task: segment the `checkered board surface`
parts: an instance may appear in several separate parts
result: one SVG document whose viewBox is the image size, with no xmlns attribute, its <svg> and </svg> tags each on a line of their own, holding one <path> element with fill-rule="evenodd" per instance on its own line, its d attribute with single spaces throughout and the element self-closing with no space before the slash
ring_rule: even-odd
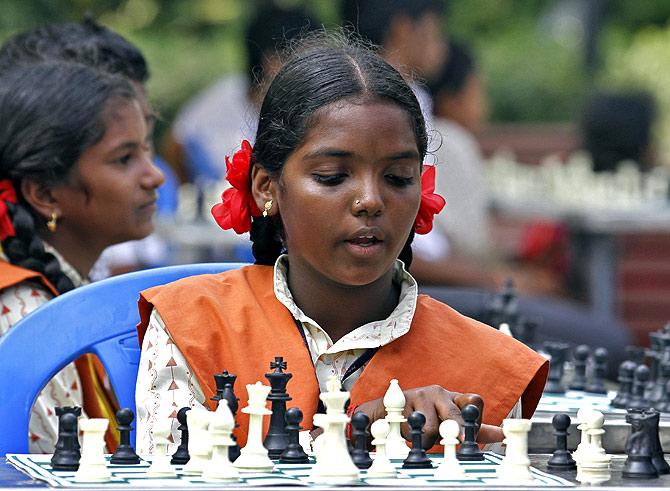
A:
<svg viewBox="0 0 670 491">
<path fill-rule="evenodd" d="M 576 414 L 581 407 L 588 407 L 602 412 L 606 415 L 619 414 L 626 415 L 626 410 L 612 407 L 609 402 L 616 396 L 616 391 L 610 391 L 607 395 L 603 394 L 594 394 L 581 391 L 566 391 L 566 394 L 543 394 L 535 412 L 561 413 Z"/>
<path fill-rule="evenodd" d="M 402 461 L 395 462 L 398 468 L 398 476 L 393 479 L 367 479 L 362 470 L 360 485 L 381 486 L 406 486 L 411 487 L 434 486 L 461 486 L 466 485 L 481 486 L 496 483 L 496 470 L 502 459 L 501 455 L 485 452 L 486 461 L 480 462 L 461 462 L 468 476 L 464 479 L 446 481 L 433 478 L 434 470 L 428 469 L 410 470 L 401 468 Z M 180 473 L 183 466 L 175 466 L 178 476 L 170 479 L 159 479 L 146 477 L 146 471 L 151 462 L 143 459 L 139 465 L 126 466 L 110 465 L 112 481 L 104 483 L 95 483 L 100 487 L 145 487 L 186 488 L 190 485 L 220 487 L 226 485 L 221 483 L 206 483 L 202 478 L 195 476 L 185 476 Z M 51 455 L 37 454 L 8 454 L 6 460 L 35 479 L 46 481 L 51 487 L 90 487 L 91 483 L 75 482 L 73 478 L 75 473 L 66 471 L 52 471 L 50 464 Z M 274 486 L 279 485 L 310 486 L 309 476 L 312 464 L 297 465 L 293 464 L 276 464 L 273 473 L 256 473 L 242 474 L 241 481 L 231 484 L 238 487 L 242 485 L 255 486 Z M 533 486 L 574 486 L 574 484 L 559 477 L 531 468 L 534 479 Z M 432 455 L 434 464 L 439 464 L 438 455 Z"/>
</svg>

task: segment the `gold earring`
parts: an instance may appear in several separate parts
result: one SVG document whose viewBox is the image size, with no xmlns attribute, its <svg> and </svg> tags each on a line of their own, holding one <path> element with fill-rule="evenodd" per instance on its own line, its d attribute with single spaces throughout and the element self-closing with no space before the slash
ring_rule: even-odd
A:
<svg viewBox="0 0 670 491">
<path fill-rule="evenodd" d="M 51 215 L 51 219 L 47 221 L 47 229 L 52 233 L 56 231 L 57 227 L 57 222 L 58 216 L 56 212 L 52 212 Z"/>
<path fill-rule="evenodd" d="M 268 213 L 272 207 L 273 203 L 272 199 L 269 199 L 271 200 L 265 202 L 264 205 L 264 209 L 262 213 L 262 215 L 264 218 L 268 216 Z"/>
</svg>

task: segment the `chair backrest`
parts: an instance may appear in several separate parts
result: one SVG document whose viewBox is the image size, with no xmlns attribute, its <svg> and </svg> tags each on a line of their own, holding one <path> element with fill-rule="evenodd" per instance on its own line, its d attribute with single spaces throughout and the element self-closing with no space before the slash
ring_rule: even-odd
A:
<svg viewBox="0 0 670 491">
<path fill-rule="evenodd" d="M 84 353 L 94 353 L 102 361 L 121 406 L 135 409 L 135 388 L 140 352 L 135 328 L 139 320 L 137 304 L 140 290 L 166 283 L 188 276 L 219 272 L 241 267 L 242 263 L 206 263 L 164 267 L 140 271 L 114 277 L 73 290 L 50 301 L 14 325 L 0 340 L 0 457 L 7 453 L 26 453 L 28 449 L 28 422 L 33 403 L 40 390 L 63 367 Z"/>
</svg>

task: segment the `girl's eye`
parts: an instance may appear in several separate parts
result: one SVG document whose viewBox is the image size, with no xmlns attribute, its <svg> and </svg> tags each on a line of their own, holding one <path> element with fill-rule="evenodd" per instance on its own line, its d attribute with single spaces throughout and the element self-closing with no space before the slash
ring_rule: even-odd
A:
<svg viewBox="0 0 670 491">
<path fill-rule="evenodd" d="M 331 186 L 339 184 L 343 181 L 346 175 L 341 173 L 339 174 L 331 174 L 327 175 L 319 174 L 313 174 L 313 178 L 319 183 L 324 185 Z"/>
<path fill-rule="evenodd" d="M 402 187 L 411 185 L 414 181 L 414 177 L 406 177 L 390 174 L 385 177 L 389 180 L 391 184 L 395 186 Z"/>
<path fill-rule="evenodd" d="M 124 155 L 121 157 L 115 160 L 115 162 L 123 165 L 127 165 L 131 159 L 132 157 L 131 153 Z"/>
</svg>

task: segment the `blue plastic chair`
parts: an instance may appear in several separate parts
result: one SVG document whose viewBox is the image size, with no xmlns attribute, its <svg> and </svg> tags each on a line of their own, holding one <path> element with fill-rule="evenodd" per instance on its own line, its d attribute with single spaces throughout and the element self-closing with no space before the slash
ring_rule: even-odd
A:
<svg viewBox="0 0 670 491">
<path fill-rule="evenodd" d="M 141 290 L 192 275 L 216 273 L 241 267 L 243 263 L 207 263 L 174 266 L 145 270 L 114 277 L 73 290 L 50 301 L 17 323 L 0 340 L 0 456 L 10 453 L 28 453 L 28 426 L 31 407 L 40 390 L 63 367 L 84 353 L 94 353 L 102 361 L 121 406 L 135 409 L 135 389 L 140 353 L 135 327 L 139 320 L 137 301 Z M 134 430 L 130 440 L 135 441 Z"/>
</svg>

